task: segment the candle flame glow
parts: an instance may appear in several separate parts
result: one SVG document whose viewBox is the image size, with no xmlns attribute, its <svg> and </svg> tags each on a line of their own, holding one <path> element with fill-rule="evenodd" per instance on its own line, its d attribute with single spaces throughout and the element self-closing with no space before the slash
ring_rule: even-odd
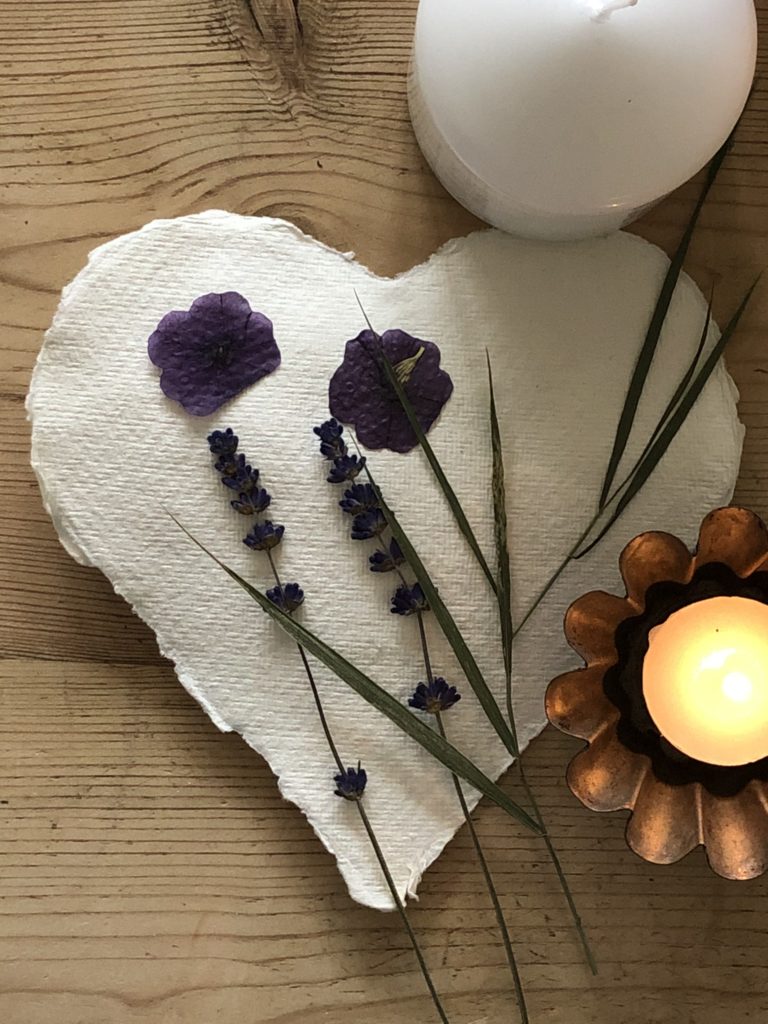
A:
<svg viewBox="0 0 768 1024">
<path fill-rule="evenodd" d="M 743 765 L 768 757 L 768 603 L 745 598 L 720 596 L 700 601 L 679 609 L 651 631 L 643 665 L 643 691 L 649 713 L 660 733 L 670 744 L 690 757 L 709 764 L 725 766 Z"/>
<path fill-rule="evenodd" d="M 727 674 L 723 680 L 722 688 L 724 695 L 734 702 L 741 703 L 747 702 L 752 696 L 754 687 L 751 680 L 745 673 L 739 672 L 732 672 Z"/>
<path fill-rule="evenodd" d="M 735 648 L 727 648 L 722 650 L 713 652 L 706 655 L 702 658 L 700 664 L 702 669 L 707 670 L 718 669 L 724 667 L 729 657 L 736 653 Z"/>
</svg>

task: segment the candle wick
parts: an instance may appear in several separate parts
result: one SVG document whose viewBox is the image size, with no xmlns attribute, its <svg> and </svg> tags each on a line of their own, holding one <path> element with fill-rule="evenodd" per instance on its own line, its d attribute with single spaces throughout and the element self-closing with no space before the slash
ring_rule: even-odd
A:
<svg viewBox="0 0 768 1024">
<path fill-rule="evenodd" d="M 604 22 L 608 21 L 613 13 L 618 10 L 634 6 L 638 3 L 638 0 L 609 0 L 609 2 L 600 2 L 593 5 L 594 9 L 593 20 L 600 22 Z"/>
</svg>

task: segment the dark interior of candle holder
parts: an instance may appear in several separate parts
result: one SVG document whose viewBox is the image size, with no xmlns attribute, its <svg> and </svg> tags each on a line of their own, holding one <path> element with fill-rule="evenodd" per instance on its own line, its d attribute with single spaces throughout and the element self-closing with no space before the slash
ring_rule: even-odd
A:
<svg viewBox="0 0 768 1024">
<path fill-rule="evenodd" d="M 643 663 L 649 644 L 650 632 L 682 607 L 715 597 L 741 597 L 768 604 L 768 572 L 759 572 L 742 579 L 725 564 L 711 563 L 699 568 L 689 583 L 660 582 L 647 589 L 645 612 L 621 623 L 614 637 L 619 660 L 604 675 L 604 691 L 621 713 L 617 729 L 619 739 L 629 749 L 650 757 L 655 775 L 664 782 L 675 786 L 698 782 L 716 796 L 735 796 L 753 779 L 768 780 L 768 757 L 746 765 L 732 767 L 711 765 L 688 756 L 670 744 L 660 733 L 649 713 L 643 691 Z"/>
</svg>

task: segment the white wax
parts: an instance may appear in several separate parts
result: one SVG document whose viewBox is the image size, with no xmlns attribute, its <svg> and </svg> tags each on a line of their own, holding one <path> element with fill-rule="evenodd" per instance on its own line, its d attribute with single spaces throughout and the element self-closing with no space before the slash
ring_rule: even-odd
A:
<svg viewBox="0 0 768 1024">
<path fill-rule="evenodd" d="M 694 175 L 711 158 L 730 133 L 748 96 L 756 62 L 756 19 L 753 0 L 529 0 L 420 0 L 409 88 L 410 114 L 423 152 L 444 185 L 468 208 L 500 228 L 532 238 L 579 238 L 615 230 Z"/>
</svg>

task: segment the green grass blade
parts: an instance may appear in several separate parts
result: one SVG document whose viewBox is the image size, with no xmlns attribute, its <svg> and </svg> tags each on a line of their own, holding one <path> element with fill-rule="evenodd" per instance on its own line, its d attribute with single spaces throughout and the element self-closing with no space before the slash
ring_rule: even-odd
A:
<svg viewBox="0 0 768 1024">
<path fill-rule="evenodd" d="M 672 415 L 633 477 L 631 483 L 617 505 L 617 513 L 620 515 L 637 493 L 654 470 L 683 425 L 722 356 L 746 309 L 759 282 L 759 277 L 748 290 L 737 309 L 724 329 L 720 338 L 708 356 Z"/>
<path fill-rule="evenodd" d="M 689 386 L 700 361 L 709 333 L 712 314 L 712 299 L 710 298 L 704 325 L 694 356 L 673 395 L 659 419 L 654 430 L 642 452 L 623 481 L 613 492 L 606 504 L 606 509 L 617 500 L 630 483 L 642 462 L 647 456 Z M 589 554 L 613 525 L 616 519 L 611 519 L 597 537 L 570 556 L 577 561 Z M 602 517 L 598 516 L 593 525 Z"/>
<path fill-rule="evenodd" d="M 491 724 L 510 753 L 517 758 L 519 753 L 515 737 L 501 711 L 452 615 L 443 601 L 426 568 L 399 522 L 397 517 L 387 504 L 367 467 L 365 471 L 371 484 L 376 491 L 380 506 L 393 536 L 423 590 L 432 611 L 446 639 L 454 652 L 468 681 Z"/>
<path fill-rule="evenodd" d="M 352 689 L 418 743 L 447 768 L 462 778 L 505 811 L 536 834 L 543 835 L 543 830 L 528 813 L 510 798 L 470 760 L 354 665 L 301 624 L 276 606 L 269 599 L 213 554 L 172 516 L 184 533 L 246 591 L 249 595 L 281 628 L 307 651 L 324 664 Z"/>
<path fill-rule="evenodd" d="M 478 541 L 458 498 L 439 461 L 419 421 L 408 395 L 395 374 L 393 366 L 382 350 L 381 355 L 381 364 L 388 381 L 403 409 L 420 446 L 441 489 L 459 530 L 467 542 L 493 590 L 496 591 L 496 580 L 483 554 Z M 364 318 L 370 330 L 378 338 L 378 333 L 372 325 L 356 291 L 355 296 Z"/>
<path fill-rule="evenodd" d="M 667 315 L 700 214 L 721 166 L 731 147 L 733 135 L 722 147 L 710 163 L 702 190 L 677 248 L 672 258 L 644 339 L 629 386 L 615 435 L 613 447 L 606 471 L 599 502 L 600 510 L 605 507 L 632 430 L 636 413 Z"/>
<path fill-rule="evenodd" d="M 512 591 L 506 505 L 505 476 L 502 445 L 495 399 L 492 368 L 490 357 L 486 351 L 488 368 L 490 428 L 493 458 L 492 485 L 498 580 L 497 595 L 499 610 L 505 671 L 507 717 L 516 742 L 517 738 L 512 691 L 512 665 L 513 643 L 515 634 L 512 613 Z M 546 831 L 544 819 L 521 759 L 518 763 L 522 782 L 535 818 L 545 833 L 545 844 L 571 915 L 588 964 L 593 974 L 597 974 L 597 965 L 567 878 L 554 845 Z"/>
<path fill-rule="evenodd" d="M 382 362 L 387 379 L 397 396 L 425 456 L 449 506 L 459 530 L 466 540 L 494 592 L 497 585 L 492 571 L 483 554 L 478 541 L 458 498 L 439 461 L 417 417 L 406 392 L 396 375 L 392 364 L 382 352 Z"/>
<path fill-rule="evenodd" d="M 643 459 L 656 440 L 691 383 L 706 345 L 710 330 L 712 319 L 712 307 L 713 297 L 710 296 L 704 324 L 695 353 L 687 369 L 674 393 L 661 416 L 638 461 Z M 617 491 L 624 487 L 628 478 L 624 479 Z"/>
<path fill-rule="evenodd" d="M 740 321 L 759 282 L 759 277 L 747 292 L 731 319 L 724 329 L 720 338 L 709 354 L 676 408 L 630 477 L 626 488 L 609 519 L 589 546 L 579 552 L 578 557 L 583 557 L 606 535 L 651 475 L 682 427 L 708 381 Z"/>
<path fill-rule="evenodd" d="M 505 475 L 502 444 L 495 398 L 492 367 L 490 357 L 486 350 L 489 390 L 489 412 L 492 455 L 492 490 L 494 521 L 494 533 L 497 561 L 497 596 L 505 673 L 507 716 L 510 727 L 517 741 L 512 698 L 512 655 L 513 633 L 510 560 L 508 544 L 508 522 L 506 508 Z"/>
</svg>

